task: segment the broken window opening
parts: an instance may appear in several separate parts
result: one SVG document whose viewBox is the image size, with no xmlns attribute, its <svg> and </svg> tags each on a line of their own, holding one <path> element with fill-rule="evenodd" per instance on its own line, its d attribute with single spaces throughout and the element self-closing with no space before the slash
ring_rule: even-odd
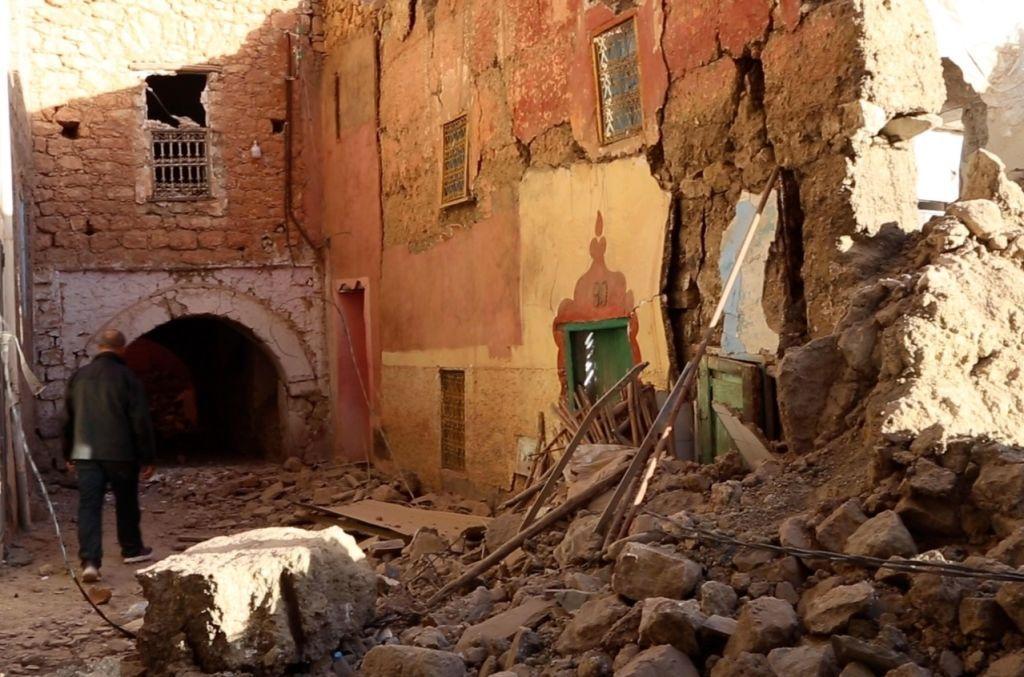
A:
<svg viewBox="0 0 1024 677">
<path fill-rule="evenodd" d="M 466 468 L 465 451 L 465 374 L 464 370 L 440 369 L 441 398 L 441 455 L 442 469 L 461 471 Z"/>
<path fill-rule="evenodd" d="M 206 111 L 201 99 L 207 83 L 207 74 L 195 73 L 179 73 L 174 75 L 151 75 L 146 78 L 146 97 L 147 119 L 161 122 L 175 128 L 207 127 Z"/>
<path fill-rule="evenodd" d="M 593 52 L 598 94 L 601 142 L 607 144 L 632 136 L 642 131 L 643 119 L 640 91 L 640 74 L 635 21 L 632 17 L 593 37 Z"/>
<path fill-rule="evenodd" d="M 209 140 L 206 112 L 202 102 L 202 95 L 207 83 L 207 75 L 199 73 L 180 73 L 173 75 L 152 75 L 146 78 L 147 119 L 160 124 L 150 125 L 153 178 L 152 200 L 190 200 L 206 198 L 210 195 Z"/>
<path fill-rule="evenodd" d="M 443 137 L 442 162 L 441 207 L 446 207 L 469 200 L 468 179 L 468 116 L 464 114 L 443 125 L 442 131 Z"/>
</svg>

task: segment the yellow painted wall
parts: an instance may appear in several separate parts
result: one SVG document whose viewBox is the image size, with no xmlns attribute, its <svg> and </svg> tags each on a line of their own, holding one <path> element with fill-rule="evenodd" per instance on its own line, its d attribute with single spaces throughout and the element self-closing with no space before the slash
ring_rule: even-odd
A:
<svg viewBox="0 0 1024 677">
<path fill-rule="evenodd" d="M 550 407 L 559 398 L 558 355 L 552 327 L 560 302 L 572 297 L 577 280 L 591 266 L 590 245 L 599 211 L 603 216 L 607 267 L 624 274 L 637 306 L 638 338 L 642 359 L 652 363 L 644 377 L 661 389 L 666 386 L 669 364 L 659 293 L 665 235 L 671 199 L 652 176 L 645 157 L 630 157 L 603 164 L 577 163 L 567 168 L 528 170 L 518 187 L 519 270 L 522 328 L 522 342 L 503 354 L 486 345 L 382 353 L 382 419 L 399 467 L 414 470 L 430 484 L 441 484 L 439 367 L 466 370 L 466 478 L 476 490 L 485 495 L 494 487 L 508 487 L 515 464 L 516 436 L 536 437 L 538 411 L 547 415 L 550 435 L 555 421 Z M 446 265 L 459 266 L 459 260 L 446 260 Z M 389 285 L 387 268 L 382 284 Z M 466 233 L 456 233 L 452 238 L 467 237 Z M 486 317 L 472 319 L 486 324 Z"/>
</svg>

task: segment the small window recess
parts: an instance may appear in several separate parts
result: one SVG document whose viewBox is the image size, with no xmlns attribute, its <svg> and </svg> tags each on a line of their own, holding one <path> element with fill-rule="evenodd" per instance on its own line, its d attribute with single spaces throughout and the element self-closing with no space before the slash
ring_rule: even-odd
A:
<svg viewBox="0 0 1024 677">
<path fill-rule="evenodd" d="M 464 370 L 440 369 L 441 402 L 441 464 L 443 469 L 460 471 L 464 471 L 466 466 L 465 451 L 465 374 Z"/>
<path fill-rule="evenodd" d="M 592 40 L 593 58 L 597 97 L 597 111 L 601 143 L 607 145 L 639 134 L 643 128 L 643 113 L 641 97 L 641 75 L 638 56 L 638 41 L 634 16 L 626 19 L 596 34 Z"/>
<path fill-rule="evenodd" d="M 442 208 L 453 206 L 470 200 L 468 161 L 468 116 L 463 114 L 442 125 L 442 155 L 441 204 Z"/>
<path fill-rule="evenodd" d="M 61 136 L 70 140 L 78 139 L 80 134 L 80 123 L 77 121 L 57 121 L 61 128 Z"/>
<path fill-rule="evenodd" d="M 207 84 L 207 74 L 194 72 L 181 72 L 171 75 L 151 75 L 146 78 L 146 101 L 147 123 L 151 137 L 151 158 L 153 174 L 153 188 L 152 199 L 158 201 L 171 201 L 204 199 L 210 197 L 209 134 L 206 111 L 201 98 Z"/>
<path fill-rule="evenodd" d="M 273 134 L 279 134 L 283 133 L 285 128 L 286 122 L 284 119 L 274 118 L 270 118 L 271 126 L 271 130 Z"/>
</svg>

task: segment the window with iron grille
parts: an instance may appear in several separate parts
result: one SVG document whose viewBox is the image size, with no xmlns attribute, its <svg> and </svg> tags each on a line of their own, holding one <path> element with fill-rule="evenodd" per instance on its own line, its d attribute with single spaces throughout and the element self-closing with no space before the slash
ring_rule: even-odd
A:
<svg viewBox="0 0 1024 677">
<path fill-rule="evenodd" d="M 593 37 L 593 48 L 598 91 L 601 141 L 607 144 L 633 135 L 642 131 L 643 119 L 640 92 L 640 75 L 635 20 L 631 18 Z"/>
<path fill-rule="evenodd" d="M 442 207 L 465 201 L 469 198 L 468 181 L 468 119 L 466 115 L 462 115 L 443 125 L 442 179 L 441 198 Z"/>
<path fill-rule="evenodd" d="M 440 373 L 441 395 L 441 452 L 442 468 L 454 470 L 465 470 L 465 372 L 461 370 L 442 369 Z"/>
<path fill-rule="evenodd" d="M 208 197 L 210 193 L 209 176 L 209 129 L 193 129 L 152 130 L 153 200 L 187 200 Z"/>
</svg>

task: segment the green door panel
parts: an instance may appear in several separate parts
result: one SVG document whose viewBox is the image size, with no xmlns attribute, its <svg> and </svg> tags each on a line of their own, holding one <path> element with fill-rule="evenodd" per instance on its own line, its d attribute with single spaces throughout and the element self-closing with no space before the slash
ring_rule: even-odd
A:
<svg viewBox="0 0 1024 677">
<path fill-rule="evenodd" d="M 566 358 L 567 384 L 572 393 L 576 393 L 579 386 L 583 387 L 591 401 L 596 400 L 624 376 L 633 365 L 633 356 L 628 334 L 628 319 L 622 318 L 589 323 L 577 323 L 565 325 L 567 354 Z M 569 397 L 570 405 L 574 404 L 574 397 Z"/>
<path fill-rule="evenodd" d="M 702 359 L 698 376 L 697 404 L 698 438 L 699 445 L 698 458 L 703 463 L 713 462 L 716 457 L 727 453 L 735 448 L 731 437 L 710 406 L 712 402 L 722 403 L 740 414 L 740 419 L 764 428 L 764 404 L 762 370 L 762 365 L 713 356 Z"/>
</svg>

